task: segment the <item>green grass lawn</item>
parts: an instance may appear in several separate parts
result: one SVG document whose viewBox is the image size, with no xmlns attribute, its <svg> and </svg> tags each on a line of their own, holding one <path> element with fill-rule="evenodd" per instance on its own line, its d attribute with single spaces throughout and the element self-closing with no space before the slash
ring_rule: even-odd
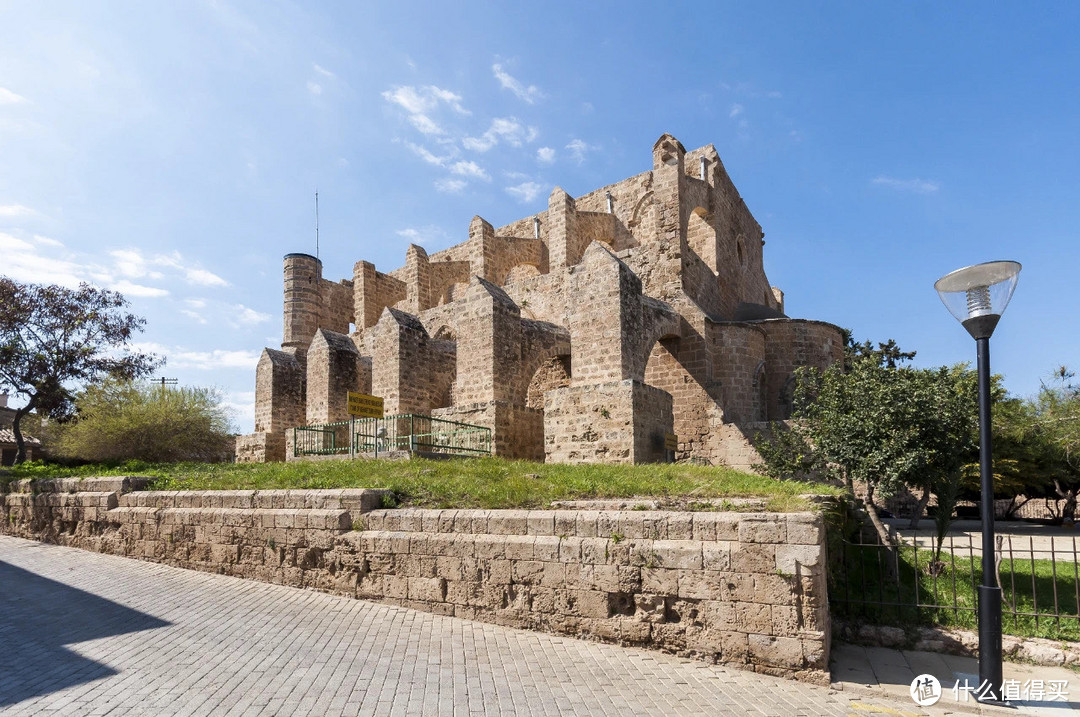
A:
<svg viewBox="0 0 1080 717">
<path fill-rule="evenodd" d="M 925 570 L 932 558 L 932 551 L 906 546 L 893 553 L 876 546 L 853 546 L 848 544 L 839 552 L 831 545 L 830 598 L 835 615 L 864 622 L 902 626 L 911 624 L 936 625 L 972 630 L 977 629 L 975 594 L 982 579 L 981 557 L 957 553 L 954 561 L 946 550 L 943 554 L 944 570 L 935 576 Z M 1000 578 L 1003 591 L 1003 632 L 1012 635 L 1074 641 L 1080 640 L 1077 567 L 1073 560 L 1010 560 L 1006 557 L 1000 565 Z M 1055 610 L 1055 593 L 1058 618 L 1052 617 Z M 1035 613 L 1040 617 L 1019 613 Z"/>
<path fill-rule="evenodd" d="M 705 509 L 693 502 L 718 498 L 753 497 L 766 499 L 765 509 L 787 512 L 809 509 L 810 503 L 799 496 L 805 494 L 839 495 L 838 488 L 814 483 L 778 480 L 725 468 L 680 464 L 624 466 L 593 464 L 547 464 L 491 458 L 449 460 L 355 460 L 250 464 L 159 464 L 129 463 L 119 466 L 90 465 L 72 469 L 35 463 L 16 468 L 2 481 L 27 477 L 36 478 L 132 474 L 154 476 L 153 490 L 348 488 L 390 488 L 405 505 L 444 508 L 544 508 L 555 500 L 602 498 L 657 497 L 674 500 L 685 507 Z"/>
</svg>

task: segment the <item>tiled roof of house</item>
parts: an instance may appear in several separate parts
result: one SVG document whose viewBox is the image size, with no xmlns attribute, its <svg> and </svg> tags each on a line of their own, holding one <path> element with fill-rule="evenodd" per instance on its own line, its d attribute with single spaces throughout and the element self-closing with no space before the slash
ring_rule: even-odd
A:
<svg viewBox="0 0 1080 717">
<path fill-rule="evenodd" d="M 14 445 L 16 442 L 13 430 L 9 428 L 0 428 L 0 444 L 10 444 Z M 24 433 L 23 436 L 25 444 L 29 446 L 40 446 L 41 444 L 40 440 Z"/>
</svg>

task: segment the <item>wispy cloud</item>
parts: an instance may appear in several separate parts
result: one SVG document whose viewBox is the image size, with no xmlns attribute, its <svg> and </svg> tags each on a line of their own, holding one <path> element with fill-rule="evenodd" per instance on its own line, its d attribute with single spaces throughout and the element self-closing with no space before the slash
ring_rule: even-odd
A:
<svg viewBox="0 0 1080 717">
<path fill-rule="evenodd" d="M 446 237 L 446 232 L 440 227 L 436 225 L 429 225 L 421 227 L 409 227 L 398 230 L 394 233 L 411 243 L 423 246 Z"/>
<path fill-rule="evenodd" d="M 505 187 L 505 191 L 523 203 L 529 203 L 536 199 L 540 194 L 542 190 L 541 185 L 535 182 L 529 181 L 517 185 Z"/>
<path fill-rule="evenodd" d="M 446 156 L 439 156 L 435 154 L 422 145 L 418 145 L 407 141 L 403 143 L 414 153 L 426 162 L 435 166 L 443 167 L 457 154 L 453 152 Z"/>
<path fill-rule="evenodd" d="M 238 304 L 231 308 L 231 315 L 234 321 L 241 326 L 249 326 L 264 323 L 270 320 L 271 316 L 266 313 L 257 311 L 242 304 Z"/>
<path fill-rule="evenodd" d="M 0 217 L 9 218 L 15 218 L 33 216 L 37 214 L 33 209 L 20 204 L 10 204 L 8 205 L 0 205 Z"/>
<path fill-rule="evenodd" d="M 204 325 L 208 323 L 207 319 L 197 312 L 192 310 L 183 309 L 180 310 L 180 314 L 188 317 L 200 324 Z"/>
<path fill-rule="evenodd" d="M 489 129 L 479 137 L 465 137 L 462 141 L 462 145 L 470 151 L 485 152 L 502 142 L 518 148 L 524 143 L 533 142 L 539 134 L 539 130 L 535 127 L 523 125 L 516 117 L 494 118 Z"/>
<path fill-rule="evenodd" d="M 169 291 L 165 289 L 157 287 L 152 287 L 134 283 L 126 279 L 123 279 L 112 283 L 109 288 L 129 297 L 152 298 L 160 298 L 169 295 Z"/>
<path fill-rule="evenodd" d="M 468 184 L 465 180 L 446 178 L 435 180 L 434 185 L 436 190 L 442 193 L 453 194 L 460 194 Z"/>
<path fill-rule="evenodd" d="M 142 278 L 161 279 L 165 274 L 158 269 L 173 269 L 181 275 L 188 284 L 213 287 L 229 286 L 228 282 L 216 274 L 186 261 L 179 252 L 146 256 L 138 249 L 129 248 L 109 251 L 109 255 L 113 260 L 112 271 L 128 278 Z"/>
<path fill-rule="evenodd" d="M 196 268 L 189 268 L 185 270 L 185 277 L 188 283 L 204 286 L 228 286 L 229 282 L 217 275 L 207 270 Z"/>
<path fill-rule="evenodd" d="M 490 175 L 481 167 L 473 161 L 466 161 L 462 160 L 455 163 L 449 167 L 450 171 L 454 174 L 470 178 L 490 181 Z"/>
<path fill-rule="evenodd" d="M 382 97 L 386 100 L 401 107 L 410 114 L 425 114 L 433 112 L 442 105 L 447 105 L 459 114 L 466 115 L 472 114 L 462 104 L 462 97 L 454 92 L 431 85 L 422 87 L 400 86 L 383 92 Z"/>
<path fill-rule="evenodd" d="M 916 193 L 921 194 L 928 194 L 936 192 L 940 189 L 940 182 L 933 180 L 925 180 L 920 178 L 902 179 L 891 177 L 884 175 L 880 175 L 871 180 L 871 184 L 882 186 L 896 190 Z"/>
<path fill-rule="evenodd" d="M 310 93 L 315 96 L 321 95 L 323 90 L 321 85 L 313 81 L 307 81 L 307 88 Z"/>
<path fill-rule="evenodd" d="M 0 105 L 11 105 L 25 103 L 29 102 L 26 98 L 6 88 L 0 87 Z"/>
<path fill-rule="evenodd" d="M 129 345 L 133 350 L 153 353 L 165 358 L 170 369 L 216 370 L 220 368 L 254 370 L 261 352 L 242 350 L 228 350 L 218 349 L 210 351 L 196 351 L 178 346 L 168 346 L 153 342 L 136 342 Z"/>
<path fill-rule="evenodd" d="M 597 149 L 580 139 L 576 138 L 566 145 L 565 149 L 569 151 L 571 158 L 579 165 L 584 162 L 588 152 Z"/>
<path fill-rule="evenodd" d="M 729 118 L 734 118 L 740 115 L 744 112 L 744 106 L 738 103 L 734 103 L 731 107 L 729 113 Z"/>
<path fill-rule="evenodd" d="M 57 240 L 47 237 L 39 235 L 34 235 L 33 239 L 35 243 L 53 248 L 63 248 L 64 244 Z"/>
<path fill-rule="evenodd" d="M 542 147 L 537 150 L 537 161 L 543 164 L 552 164 L 555 160 L 556 151 L 550 147 Z"/>
<path fill-rule="evenodd" d="M 322 67 L 317 63 L 312 65 L 315 72 L 325 77 L 332 78 L 336 77 L 335 73 Z"/>
<path fill-rule="evenodd" d="M 525 85 L 505 71 L 500 64 L 496 63 L 491 67 L 494 75 L 504 89 L 508 89 L 512 92 L 520 99 L 530 104 L 534 104 L 538 100 L 544 98 L 544 95 L 540 89 L 534 85 Z"/>
</svg>

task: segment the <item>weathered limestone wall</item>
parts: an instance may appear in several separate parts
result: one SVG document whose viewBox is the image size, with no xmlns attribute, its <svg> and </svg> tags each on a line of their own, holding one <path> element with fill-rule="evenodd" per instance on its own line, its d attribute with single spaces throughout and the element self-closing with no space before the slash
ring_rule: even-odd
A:
<svg viewBox="0 0 1080 717">
<path fill-rule="evenodd" d="M 378 509 L 383 492 L 366 490 L 279 491 L 126 492 L 141 485 L 137 478 L 15 482 L 12 493 L 0 495 L 0 533 L 190 568 L 321 590 L 428 611 L 511 626 L 652 647 L 732 666 L 827 684 L 830 627 L 827 605 L 823 524 L 819 515 L 706 512 L 553 510 L 522 511 Z"/>
<path fill-rule="evenodd" d="M 822 322 L 806 320 L 781 319 L 758 322 L 767 334 L 766 348 L 768 420 L 785 420 L 791 417 L 791 402 L 794 379 L 792 374 L 797 366 L 810 366 L 822 369 L 842 359 L 843 352 L 842 337 L 834 325 Z"/>
<path fill-rule="evenodd" d="M 664 460 L 664 434 L 672 432 L 673 420 L 672 396 L 667 392 L 631 379 L 620 381 L 583 385 L 574 385 L 549 391 L 544 396 L 544 436 L 545 462 L 570 462 L 638 463 L 657 462 Z"/>
</svg>

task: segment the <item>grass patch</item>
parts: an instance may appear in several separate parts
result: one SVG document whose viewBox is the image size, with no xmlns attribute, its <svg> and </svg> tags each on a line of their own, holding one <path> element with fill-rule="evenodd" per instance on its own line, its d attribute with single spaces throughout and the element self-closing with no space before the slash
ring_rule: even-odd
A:
<svg viewBox="0 0 1080 717">
<path fill-rule="evenodd" d="M 835 616 L 868 623 L 902 626 L 917 624 L 977 630 L 977 619 L 975 610 L 977 589 L 982 580 L 981 557 L 958 553 L 954 560 L 943 551 L 944 570 L 935 577 L 925 570 L 932 560 L 932 550 L 903 546 L 895 553 L 877 546 L 863 546 L 846 544 L 840 557 L 834 551 L 830 572 L 830 602 Z M 1029 560 L 1009 561 L 1007 557 L 1000 565 L 1000 578 L 1003 591 L 1003 633 L 1011 635 L 1073 641 L 1080 640 L 1080 621 L 1078 617 L 1078 584 L 1073 561 Z M 1045 615 L 1054 613 L 1056 589 L 1059 618 Z M 1017 613 L 1036 613 L 1041 616 L 1013 615 Z"/>
<path fill-rule="evenodd" d="M 12 478 L 37 478 L 135 474 L 153 476 L 152 490 L 378 488 L 392 490 L 402 505 L 437 508 L 545 508 L 554 500 L 650 497 L 703 499 L 737 497 L 758 497 L 766 499 L 766 509 L 788 512 L 811 509 L 801 494 L 839 494 L 838 488 L 800 481 L 782 481 L 725 468 L 680 464 L 624 466 L 593 464 L 543 464 L 492 458 L 441 461 L 420 459 L 404 461 L 370 460 L 269 463 L 265 464 L 149 464 L 132 462 L 116 466 L 83 466 L 74 468 L 32 463 L 13 469 Z"/>
</svg>

